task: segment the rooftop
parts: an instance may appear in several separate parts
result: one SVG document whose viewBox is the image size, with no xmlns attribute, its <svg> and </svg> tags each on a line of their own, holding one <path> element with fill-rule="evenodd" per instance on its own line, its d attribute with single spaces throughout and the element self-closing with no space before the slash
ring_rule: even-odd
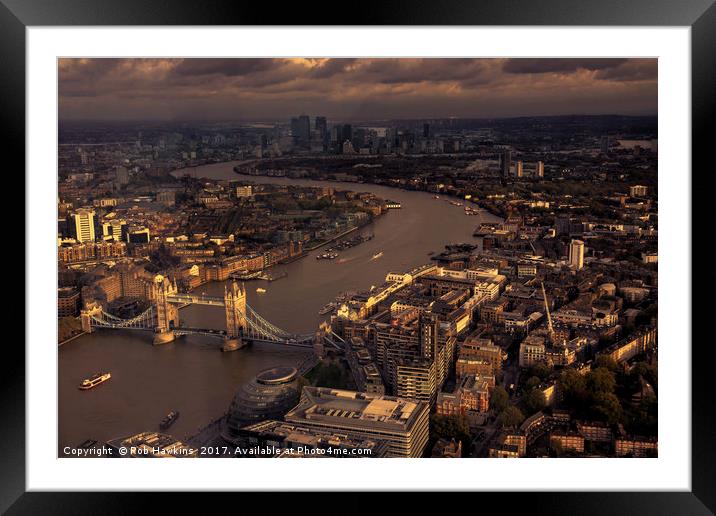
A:
<svg viewBox="0 0 716 516">
<path fill-rule="evenodd" d="M 356 426 L 377 425 L 386 429 L 403 430 L 423 409 L 427 409 L 427 404 L 389 396 L 325 388 L 311 387 L 304 387 L 301 402 L 286 415 L 286 420 L 291 421 L 301 420 L 306 421 L 319 421 L 338 426 Z"/>
</svg>

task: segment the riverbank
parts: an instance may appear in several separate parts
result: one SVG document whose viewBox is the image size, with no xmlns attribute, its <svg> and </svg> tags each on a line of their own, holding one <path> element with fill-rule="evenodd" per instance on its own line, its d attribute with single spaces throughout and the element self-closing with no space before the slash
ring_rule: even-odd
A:
<svg viewBox="0 0 716 516">
<path fill-rule="evenodd" d="M 401 186 L 388 183 L 381 183 L 373 181 L 356 181 L 347 183 L 356 185 L 367 184 L 409 192 L 421 192 L 433 195 L 440 195 L 447 198 L 459 199 L 474 204 L 491 215 L 504 219 L 505 215 L 502 211 L 493 206 L 488 204 L 484 204 L 464 198 L 464 195 L 458 195 L 448 192 L 441 192 L 439 193 L 427 190 L 411 189 Z M 319 181 L 338 183 L 346 183 L 346 179 L 334 179 L 330 177 L 322 177 L 318 178 L 312 177 L 298 177 L 294 178 L 290 176 L 271 176 L 267 174 L 249 174 L 239 171 L 237 166 L 233 166 L 232 169 L 235 174 L 252 178 L 260 177 L 270 179 L 274 178 L 283 180 L 288 179 Z M 224 162 L 230 164 L 235 162 Z"/>
<path fill-rule="evenodd" d="M 58 343 L 58 347 L 59 347 L 76 339 L 87 333 L 88 332 L 82 332 L 77 334 L 62 341 Z"/>
<path fill-rule="evenodd" d="M 310 252 L 320 248 L 339 239 L 352 233 L 368 225 L 370 222 L 369 223 L 351 228 L 321 243 L 315 245 L 311 247 L 307 247 L 305 250 L 306 252 Z"/>
</svg>

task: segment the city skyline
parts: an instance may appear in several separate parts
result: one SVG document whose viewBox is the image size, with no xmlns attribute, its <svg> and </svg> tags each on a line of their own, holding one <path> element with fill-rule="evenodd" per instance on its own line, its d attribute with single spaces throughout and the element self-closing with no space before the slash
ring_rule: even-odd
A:
<svg viewBox="0 0 716 516">
<path fill-rule="evenodd" d="M 138 59 L 97 58 L 93 59 L 61 59 L 58 64 L 59 120 L 148 120 L 166 121 L 197 120 L 216 121 L 257 119 L 280 120 L 302 113 L 319 113 L 331 119 L 354 120 L 428 118 L 490 118 L 584 114 L 655 115 L 657 110 L 657 59 L 599 59 L 464 59 L 460 58 L 398 59 L 311 58 L 291 59 L 245 58 Z"/>
</svg>

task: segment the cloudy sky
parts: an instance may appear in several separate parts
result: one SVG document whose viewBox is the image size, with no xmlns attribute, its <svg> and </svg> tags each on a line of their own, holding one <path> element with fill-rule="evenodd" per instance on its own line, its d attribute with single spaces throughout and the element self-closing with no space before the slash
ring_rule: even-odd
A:
<svg viewBox="0 0 716 516">
<path fill-rule="evenodd" d="M 464 117 L 498 117 L 571 114 L 657 114 L 657 59 L 651 59 L 363 59 L 203 59 L 60 59 L 59 64 L 59 109 L 61 119 L 140 120 L 204 120 L 285 119 L 300 114 L 323 115 L 331 119 L 357 119 Z"/>
</svg>

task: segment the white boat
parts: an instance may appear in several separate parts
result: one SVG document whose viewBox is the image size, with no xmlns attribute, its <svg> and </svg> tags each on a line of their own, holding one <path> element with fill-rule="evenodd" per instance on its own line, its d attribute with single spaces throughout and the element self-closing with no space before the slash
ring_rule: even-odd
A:
<svg viewBox="0 0 716 516">
<path fill-rule="evenodd" d="M 80 390 L 88 390 L 93 388 L 102 383 L 108 381 L 111 377 L 111 373 L 108 372 L 104 373 L 96 373 L 89 378 L 83 380 L 79 387 Z"/>
<path fill-rule="evenodd" d="M 382 251 L 378 253 L 373 255 L 372 259 L 377 259 L 383 256 L 383 252 Z"/>
<path fill-rule="evenodd" d="M 260 287 L 256 289 L 256 292 L 259 293 L 265 293 L 266 291 L 266 289 Z"/>
</svg>

